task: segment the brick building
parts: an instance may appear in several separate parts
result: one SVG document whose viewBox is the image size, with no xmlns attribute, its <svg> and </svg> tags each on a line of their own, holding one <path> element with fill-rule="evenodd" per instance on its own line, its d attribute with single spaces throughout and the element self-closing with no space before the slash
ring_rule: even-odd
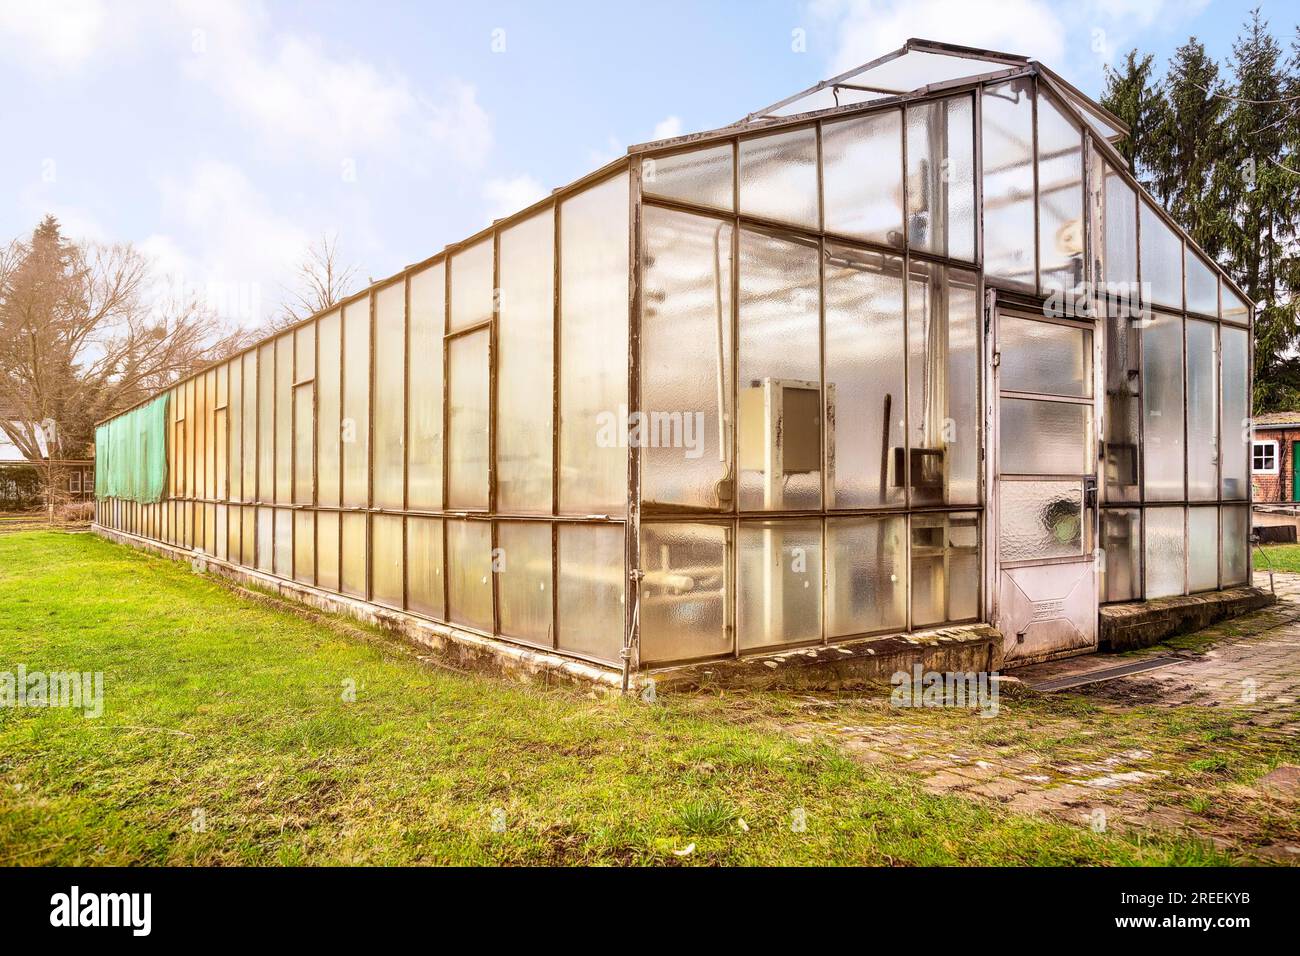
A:
<svg viewBox="0 0 1300 956">
<path fill-rule="evenodd" d="M 1300 487 L 1297 483 L 1297 457 L 1300 453 L 1300 411 L 1261 414 L 1254 419 L 1251 455 L 1251 468 L 1254 501 L 1258 503 L 1287 502 L 1300 502 Z"/>
</svg>

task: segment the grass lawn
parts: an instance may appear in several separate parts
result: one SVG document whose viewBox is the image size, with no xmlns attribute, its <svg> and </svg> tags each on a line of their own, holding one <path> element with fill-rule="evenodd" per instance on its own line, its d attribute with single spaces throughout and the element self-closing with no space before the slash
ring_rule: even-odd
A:
<svg viewBox="0 0 1300 956">
<path fill-rule="evenodd" d="M 1256 555 L 1255 566 L 1255 571 L 1267 571 L 1271 565 L 1273 570 L 1300 573 L 1300 544 L 1287 544 L 1283 545 L 1265 545 L 1260 548 L 1265 554 L 1267 560 L 1262 560 Z"/>
<path fill-rule="evenodd" d="M 1100 833 L 952 795 L 931 795 L 906 772 L 863 766 L 827 742 L 801 742 L 758 718 L 742 698 L 732 712 L 719 699 L 665 698 L 655 705 L 515 686 L 429 667 L 404 643 L 373 631 L 365 641 L 240 598 L 184 565 L 153 558 L 87 534 L 32 532 L 0 536 L 0 671 L 103 671 L 105 712 L 96 720 L 65 708 L 0 708 L 0 864 L 120 864 L 677 863 L 686 864 L 1195 864 L 1232 862 L 1200 841 Z M 790 825 L 801 809 L 807 828 Z"/>
</svg>

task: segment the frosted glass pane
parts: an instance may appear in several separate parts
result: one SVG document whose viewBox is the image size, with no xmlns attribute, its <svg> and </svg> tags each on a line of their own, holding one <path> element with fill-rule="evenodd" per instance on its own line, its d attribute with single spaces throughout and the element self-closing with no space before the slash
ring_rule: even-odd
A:
<svg viewBox="0 0 1300 956">
<path fill-rule="evenodd" d="M 1092 394 L 1092 349 L 1091 334 L 1085 329 L 1001 315 L 998 326 L 998 350 L 1000 354 L 1000 388 L 1004 390 L 1051 394 L 1072 397 L 1086 397 Z"/>
<path fill-rule="evenodd" d="M 1044 292 L 1074 290 L 1083 282 L 1084 254 L 1082 130 L 1060 112 L 1049 95 L 1039 96 L 1038 113 L 1038 188 L 1040 289 Z"/>
<path fill-rule="evenodd" d="M 317 544 L 316 549 L 317 571 L 317 586 L 333 591 L 338 591 L 340 587 L 339 550 L 339 513 L 322 511 L 317 513 Z"/>
<path fill-rule="evenodd" d="M 218 504 L 215 510 L 215 537 L 214 546 L 216 558 L 227 560 L 230 553 L 228 546 L 229 542 L 229 514 L 228 505 Z M 141 527 L 142 533 L 151 537 L 156 537 L 152 526 L 153 506 L 145 505 L 142 510 Z"/>
<path fill-rule="evenodd" d="M 978 500 L 980 431 L 979 376 L 982 363 L 979 338 L 980 312 L 975 289 L 976 274 L 913 260 L 909 283 L 909 443 L 911 503 L 975 504 Z"/>
<path fill-rule="evenodd" d="M 258 507 L 256 511 L 256 569 L 264 572 L 272 573 L 274 568 L 273 560 L 274 556 L 274 511 L 268 507 Z M 185 517 L 188 524 L 189 513 L 186 507 Z"/>
<path fill-rule="evenodd" d="M 486 508 L 488 504 L 488 455 L 489 387 L 488 356 L 489 334 L 486 329 L 449 341 L 449 352 L 448 487 L 448 503 L 451 508 Z"/>
<path fill-rule="evenodd" d="M 1084 547 L 1082 532 L 1082 484 L 1078 481 L 1002 481 L 999 486 L 1000 492 L 999 509 L 1000 519 L 999 556 L 1003 562 L 1069 557 L 1082 555 Z"/>
<path fill-rule="evenodd" d="M 305 584 L 313 584 L 315 580 L 314 567 L 315 533 L 315 513 L 307 510 L 294 512 L 294 579 Z"/>
<path fill-rule="evenodd" d="M 375 507 L 398 508 L 404 507 L 405 382 L 405 282 L 396 282 L 375 293 L 375 352 L 373 476 L 373 499 Z"/>
<path fill-rule="evenodd" d="M 619 424 L 620 410 L 627 405 L 628 258 L 629 254 L 628 177 L 620 174 L 565 201 L 561 208 L 561 238 L 560 461 L 559 507 L 566 513 L 625 515 L 628 490 L 626 434 Z"/>
<path fill-rule="evenodd" d="M 455 331 L 488 321 L 492 317 L 494 303 L 493 288 L 493 241 L 489 238 L 479 242 L 465 251 L 457 253 L 451 257 L 451 302 L 449 331 Z"/>
<path fill-rule="evenodd" d="M 292 480 L 292 444 L 293 440 L 292 425 L 292 402 L 291 397 L 292 379 L 293 337 L 285 335 L 276 340 L 275 377 L 275 393 L 274 397 L 275 411 L 275 479 L 274 500 L 279 503 L 291 503 L 293 487 Z"/>
<path fill-rule="evenodd" d="M 313 504 L 314 437 L 313 400 L 314 384 L 310 383 L 293 389 L 294 437 L 294 502 L 300 504 Z"/>
<path fill-rule="evenodd" d="M 370 340 L 370 303 L 367 298 L 345 306 L 343 318 L 343 398 L 340 434 L 343 463 L 343 505 L 364 506 L 368 502 L 369 486 Z"/>
<path fill-rule="evenodd" d="M 745 510 L 783 510 L 821 507 L 821 417 L 819 343 L 819 274 L 817 245 L 790 241 L 764 233 L 742 229 L 740 239 L 739 366 L 740 400 L 737 456 L 740 480 L 740 507 Z M 778 436 L 781 442 L 778 474 L 774 467 Z"/>
<path fill-rule="evenodd" d="M 552 646 L 552 547 L 551 524 L 542 522 L 502 522 L 497 525 L 496 562 L 501 635 L 548 647 Z"/>
<path fill-rule="evenodd" d="M 228 499 L 227 466 L 228 436 L 228 424 L 229 416 L 228 409 L 224 408 L 214 412 L 213 427 L 213 440 L 215 444 L 213 463 L 215 471 L 215 484 L 212 490 L 212 496 L 222 500 Z"/>
<path fill-rule="evenodd" d="M 1219 511 L 1217 507 L 1190 507 L 1188 514 L 1188 587 L 1191 592 L 1212 590 L 1218 587 L 1218 529 Z"/>
<path fill-rule="evenodd" d="M 761 136 L 741 141 L 739 148 L 739 182 L 740 210 L 742 214 L 817 229 L 819 225 L 818 206 L 818 178 L 816 132 L 813 126 L 792 131 Z"/>
<path fill-rule="evenodd" d="M 1192 250 L 1191 245 L 1186 245 L 1185 251 L 1187 310 L 1211 316 L 1218 316 L 1218 278 L 1205 261 Z"/>
<path fill-rule="evenodd" d="M 727 630 L 727 528 L 715 525 L 643 523 L 641 560 L 645 575 L 641 584 L 640 627 L 641 663 L 665 663 L 729 654 L 732 649 Z"/>
<path fill-rule="evenodd" d="M 442 519 L 407 517 L 407 565 L 408 609 L 440 620 L 445 617 L 443 586 L 443 536 Z"/>
<path fill-rule="evenodd" d="M 403 531 L 403 518 L 399 515 L 376 514 L 371 517 L 372 553 L 372 581 L 373 593 L 372 600 L 376 603 L 399 609 L 403 608 L 403 558 L 404 554 Z"/>
<path fill-rule="evenodd" d="M 622 525 L 559 525 L 558 531 L 559 580 L 558 607 L 559 628 L 558 645 L 560 649 L 610 662 L 618 661 L 624 638 L 624 530 Z"/>
<path fill-rule="evenodd" d="M 947 621 L 969 619 L 977 616 L 979 595 L 978 516 L 972 513 L 913 515 L 911 519 L 911 574 L 912 626 L 927 627 Z"/>
<path fill-rule="evenodd" d="M 341 391 L 340 362 L 341 324 L 339 312 L 333 312 L 318 320 L 319 347 L 317 378 L 317 477 L 318 503 L 338 506 L 340 500 L 340 470 L 341 464 L 340 443 Z M 246 483 L 244 499 L 248 499 L 248 488 Z"/>
<path fill-rule="evenodd" d="M 1188 496 L 1190 500 L 1216 500 L 1218 496 L 1218 430 L 1217 426 L 1218 366 L 1216 324 L 1189 318 L 1187 322 L 1187 388 Z"/>
<path fill-rule="evenodd" d="M 228 426 L 229 430 L 228 445 L 228 494 L 231 500 L 237 501 L 242 500 L 243 442 L 244 415 L 243 394 L 243 359 L 235 358 L 230 363 L 228 393 Z M 169 481 L 174 481 L 174 470 L 169 468 Z"/>
<path fill-rule="evenodd" d="M 441 262 L 412 275 L 410 279 L 409 324 L 411 358 L 409 392 L 408 502 L 411 509 L 436 509 L 442 506 L 443 331 L 445 315 L 445 269 Z"/>
<path fill-rule="evenodd" d="M 737 620 L 739 646 L 742 650 L 787 644 L 817 642 L 821 637 L 822 599 L 822 532 L 820 520 L 798 520 L 745 522 L 740 525 L 738 543 L 739 586 Z"/>
<path fill-rule="evenodd" d="M 721 145 L 663 156 L 645 158 L 642 163 L 642 185 L 644 193 L 730 211 L 734 208 L 733 147 L 729 142 Z"/>
<path fill-rule="evenodd" d="M 883 518 L 835 518 L 827 521 L 828 637 L 834 638 L 883 630 L 901 630 L 906 628 L 907 550 L 907 522 L 904 516 Z"/>
<path fill-rule="evenodd" d="M 497 373 L 497 430 L 496 445 L 498 508 L 503 511 L 550 514 L 552 510 L 552 429 L 554 313 L 554 214 L 549 210 L 501 232 Z"/>
<path fill-rule="evenodd" d="M 274 549 L 273 558 L 275 575 L 285 578 L 291 578 L 293 573 L 293 511 L 286 509 L 274 509 Z"/>
<path fill-rule="evenodd" d="M 1104 263 L 1106 282 L 1111 284 L 1110 293 L 1129 299 L 1137 282 L 1137 197 L 1135 191 L 1114 168 L 1107 166 L 1105 170 L 1105 233 Z"/>
<path fill-rule="evenodd" d="M 1101 546 L 1102 551 L 1100 567 L 1103 575 L 1103 600 L 1108 602 L 1131 601 L 1141 597 L 1141 559 L 1140 512 L 1136 509 L 1103 511 L 1101 517 Z"/>
<path fill-rule="evenodd" d="M 1184 534 L 1184 509 L 1180 507 L 1146 508 L 1145 515 L 1145 553 L 1146 585 L 1145 598 L 1150 599 L 1165 596 L 1184 594 L 1184 567 L 1185 557 Z"/>
<path fill-rule="evenodd" d="M 826 231 L 898 247 L 903 245 L 902 114 L 897 109 L 824 124 L 822 135 L 822 153 Z"/>
<path fill-rule="evenodd" d="M 489 633 L 493 630 L 491 531 L 490 525 L 485 521 L 447 521 L 447 561 L 449 613 L 449 620 Z"/>
<path fill-rule="evenodd" d="M 1033 78 L 1022 78 L 984 88 L 981 106 L 982 117 L 983 211 L 984 262 L 986 275 L 1006 280 L 1033 289 L 1035 285 L 1035 243 L 1033 163 Z"/>
<path fill-rule="evenodd" d="M 648 206 L 643 209 L 644 248 L 641 382 L 646 431 L 642 445 L 642 496 L 645 503 L 727 510 L 735 503 L 734 478 L 731 473 L 732 333 L 732 290 L 733 228 L 723 221 Z"/>
<path fill-rule="evenodd" d="M 273 341 L 258 348 L 257 407 L 257 496 L 256 500 L 267 502 L 274 501 L 275 490 L 275 349 Z M 187 489 L 191 497 L 194 489 L 192 465 L 192 441 L 198 426 L 192 414 L 187 421 L 186 437 L 187 445 Z M 194 409 L 192 388 L 188 394 L 188 410 L 192 413 Z"/>
<path fill-rule="evenodd" d="M 908 237 L 911 248 L 968 260 L 974 259 L 973 109 L 971 97 L 963 97 L 910 105 L 907 109 L 907 133 Z"/>
<path fill-rule="evenodd" d="M 1140 371 L 1137 329 L 1119 309 L 1110 306 L 1105 321 L 1105 436 L 1104 486 L 1105 500 L 1109 502 L 1135 502 L 1139 501 L 1140 431 Z"/>
<path fill-rule="evenodd" d="M 1184 499 L 1184 430 L 1182 364 L 1182 323 L 1181 318 L 1154 313 L 1142 332 L 1144 423 L 1144 470 L 1145 496 L 1148 501 Z"/>
<path fill-rule="evenodd" d="M 241 524 L 241 562 L 244 566 L 252 568 L 256 566 L 257 509 L 252 506 L 247 506 L 242 509 Z M 173 509 L 173 529 L 174 541 L 178 538 L 182 531 L 175 524 L 183 519 L 183 509 L 177 507 Z"/>
<path fill-rule="evenodd" d="M 1147 203 L 1143 202 L 1140 209 L 1140 252 L 1141 278 L 1144 300 L 1178 309 L 1183 307 L 1182 292 L 1182 276 L 1183 254 L 1181 240 L 1165 222 Z"/>
<path fill-rule="evenodd" d="M 362 513 L 343 513 L 340 518 L 342 569 L 341 589 L 343 593 L 364 599 L 366 595 L 367 578 L 367 546 L 366 533 L 367 515 Z"/>
<path fill-rule="evenodd" d="M 1224 321 L 1232 322 L 1244 325 L 1249 322 L 1249 306 L 1225 281 L 1222 285 L 1222 317 Z"/>
<path fill-rule="evenodd" d="M 824 271 L 826 349 L 825 356 L 827 407 L 828 508 L 857 508 L 902 503 L 905 499 L 904 459 L 895 452 L 905 445 L 905 322 L 902 258 L 827 245 Z"/>
<path fill-rule="evenodd" d="M 1234 506 L 1221 508 L 1222 531 L 1221 558 L 1222 586 L 1229 587 L 1248 583 L 1248 568 L 1249 510 L 1245 507 Z"/>
<path fill-rule="evenodd" d="M 315 323 L 311 323 L 297 329 L 294 333 L 294 382 L 299 383 L 313 378 L 315 374 Z"/>
<path fill-rule="evenodd" d="M 1091 429 L 1091 407 L 1087 405 L 1002 397 L 1000 401 L 1000 470 L 1002 474 L 1055 475 L 1083 474 L 1091 471 L 1090 439 Z"/>
<path fill-rule="evenodd" d="M 1221 478 L 1222 498 L 1229 500 L 1246 500 L 1249 488 L 1248 461 L 1250 450 L 1250 405 L 1248 391 L 1248 334 L 1245 330 L 1220 327 L 1222 388 L 1221 411 L 1222 457 Z"/>
</svg>

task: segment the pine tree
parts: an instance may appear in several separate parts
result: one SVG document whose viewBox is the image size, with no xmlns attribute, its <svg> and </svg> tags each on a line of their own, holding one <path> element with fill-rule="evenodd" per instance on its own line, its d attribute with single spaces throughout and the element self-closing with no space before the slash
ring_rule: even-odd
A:
<svg viewBox="0 0 1300 956">
<path fill-rule="evenodd" d="M 1164 110 L 1163 98 L 1151 79 L 1153 54 L 1138 56 L 1137 50 L 1130 50 L 1119 70 L 1107 65 L 1106 72 L 1106 88 L 1099 102 L 1129 126 L 1130 134 L 1118 143 L 1117 147 L 1133 168 L 1134 174 L 1144 186 L 1150 187 L 1150 171 L 1145 160 L 1153 154 L 1151 138 L 1155 128 L 1160 124 Z"/>
</svg>

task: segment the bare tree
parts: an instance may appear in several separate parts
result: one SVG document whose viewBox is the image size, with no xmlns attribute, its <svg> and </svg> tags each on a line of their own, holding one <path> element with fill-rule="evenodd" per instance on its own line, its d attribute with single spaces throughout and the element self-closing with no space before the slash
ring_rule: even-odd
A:
<svg viewBox="0 0 1300 956">
<path fill-rule="evenodd" d="M 293 325 L 317 313 L 330 308 L 352 293 L 357 277 L 357 266 L 343 263 L 339 250 L 337 234 L 322 234 L 318 242 L 314 242 L 308 246 L 296 272 L 296 287 L 289 292 L 279 311 L 271 320 L 269 325 L 270 331 L 277 331 Z"/>
<path fill-rule="evenodd" d="M 98 245 L 74 243 L 62 237 L 58 221 L 47 215 L 27 241 L 16 240 L 0 250 L 0 404 L 14 417 L 4 426 L 14 444 L 31 462 L 45 462 L 47 496 L 51 498 L 58 479 L 56 462 L 85 457 L 93 439 L 95 423 L 241 346 L 250 333 L 226 330 L 215 315 L 196 300 L 161 300 L 151 296 L 151 263 L 129 244 Z"/>
</svg>

